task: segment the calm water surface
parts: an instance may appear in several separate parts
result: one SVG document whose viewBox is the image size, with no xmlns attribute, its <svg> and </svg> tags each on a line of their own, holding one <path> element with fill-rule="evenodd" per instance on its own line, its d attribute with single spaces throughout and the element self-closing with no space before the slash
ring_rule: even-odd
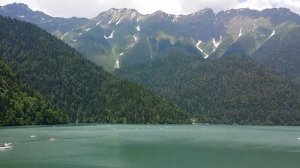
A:
<svg viewBox="0 0 300 168">
<path fill-rule="evenodd" d="M 0 167 L 3 168 L 195 168 L 300 168 L 300 127 L 270 127 L 248 126 L 221 126 L 207 125 L 173 126 L 159 125 L 155 126 L 141 125 L 91 125 L 87 126 L 68 126 L 46 127 L 32 127 L 0 128 L 0 143 L 9 142 L 13 143 L 14 147 L 12 150 L 0 150 Z M 50 141 L 50 138 L 55 138 L 55 141 Z M 29 137 L 36 134 L 35 138 Z"/>
</svg>

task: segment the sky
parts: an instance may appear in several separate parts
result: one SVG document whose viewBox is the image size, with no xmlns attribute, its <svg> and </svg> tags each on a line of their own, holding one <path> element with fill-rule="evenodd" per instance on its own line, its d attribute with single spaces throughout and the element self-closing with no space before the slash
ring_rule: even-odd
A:
<svg viewBox="0 0 300 168">
<path fill-rule="evenodd" d="M 267 8 L 278 8 L 283 7 L 291 9 L 294 12 L 300 14 L 300 0 L 0 0 L 0 4 L 1 6 L 15 2 L 28 4 L 31 9 L 36 10 L 42 11 L 52 16 L 69 17 L 75 16 L 79 17 L 83 17 L 92 18 L 96 16 L 101 12 L 108 10 L 111 8 L 130 8 L 138 10 L 141 14 L 147 14 L 152 13 L 156 11 L 161 10 L 167 13 L 174 14 L 189 14 L 195 12 L 204 8 L 212 8 L 216 12 L 223 10 L 242 8 L 247 8 L 261 10 Z"/>
</svg>

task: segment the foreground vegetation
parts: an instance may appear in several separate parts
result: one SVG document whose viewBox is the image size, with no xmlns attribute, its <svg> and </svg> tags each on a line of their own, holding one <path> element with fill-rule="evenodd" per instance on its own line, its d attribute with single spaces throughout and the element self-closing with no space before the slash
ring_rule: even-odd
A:
<svg viewBox="0 0 300 168">
<path fill-rule="evenodd" d="M 67 117 L 61 112 L 51 105 L 49 101 L 45 100 L 38 92 L 34 91 L 24 84 L 21 83 L 8 65 L 4 63 L 4 61 L 0 60 L 0 121 L 0 125 L 26 125 L 41 124 L 45 125 L 52 124 L 61 124 L 67 122 Z"/>
</svg>

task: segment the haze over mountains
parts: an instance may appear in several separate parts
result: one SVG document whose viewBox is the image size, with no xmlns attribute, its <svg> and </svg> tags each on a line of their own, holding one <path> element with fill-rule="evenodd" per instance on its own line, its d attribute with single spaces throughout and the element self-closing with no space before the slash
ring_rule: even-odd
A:
<svg viewBox="0 0 300 168">
<path fill-rule="evenodd" d="M 0 14 L 35 24 L 70 45 L 90 60 L 110 72 L 114 72 L 119 78 L 140 83 L 166 99 L 178 105 L 191 116 L 197 117 L 201 122 L 220 123 L 299 125 L 300 105 L 299 87 L 300 79 L 300 37 L 300 16 L 285 8 L 273 9 L 267 9 L 260 11 L 245 9 L 236 9 L 214 13 L 211 9 L 206 8 L 195 13 L 187 15 L 172 15 L 159 11 L 145 16 L 133 9 L 112 9 L 101 13 L 93 19 L 79 18 L 62 18 L 52 17 L 37 11 L 33 11 L 23 4 L 14 4 L 0 7 Z"/>
</svg>

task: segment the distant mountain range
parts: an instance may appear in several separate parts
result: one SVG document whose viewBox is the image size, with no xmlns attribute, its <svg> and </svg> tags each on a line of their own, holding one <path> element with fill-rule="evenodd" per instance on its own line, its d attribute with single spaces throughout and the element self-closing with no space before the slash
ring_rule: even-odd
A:
<svg viewBox="0 0 300 168">
<path fill-rule="evenodd" d="M 200 122 L 219 123 L 294 125 L 300 125 L 300 98 L 299 94 L 300 74 L 300 16 L 285 8 L 273 9 L 267 9 L 260 11 L 245 9 L 234 9 L 217 13 L 208 8 L 199 11 L 188 15 L 173 15 L 158 11 L 152 14 L 144 15 L 133 9 L 111 9 L 101 13 L 93 19 L 79 18 L 66 18 L 52 17 L 41 12 L 29 9 L 27 5 L 14 3 L 0 8 L 0 15 L 7 16 L 35 24 L 62 40 L 81 53 L 87 58 L 122 79 L 136 82 L 145 86 L 166 99 L 176 104 L 191 117 L 199 118 Z M 169 109 L 177 109 L 176 117 L 171 121 L 182 118 L 179 108 L 164 101 L 163 105 Z M 68 107 L 74 113 L 75 109 Z M 163 114 L 171 114 L 170 111 Z"/>
<path fill-rule="evenodd" d="M 147 15 L 143 15 L 133 9 L 112 9 L 101 13 L 93 19 L 77 18 L 62 18 L 52 17 L 38 11 L 32 11 L 27 5 L 14 3 L 0 8 L 0 14 L 33 23 L 37 25 L 66 42 L 93 61 L 97 64 L 102 66 L 107 70 L 111 72 L 119 68 L 148 61 L 173 47 L 181 48 L 197 57 L 202 57 L 213 60 L 218 58 L 235 54 L 239 54 L 250 57 L 258 62 L 266 65 L 296 80 L 299 80 L 300 72 L 297 65 L 300 65 L 300 59 L 293 53 L 299 53 L 299 47 L 296 48 L 290 45 L 299 44 L 299 38 L 292 39 L 293 43 L 286 41 L 278 41 L 278 39 L 285 38 L 300 30 L 300 16 L 285 8 L 273 9 L 267 9 L 260 11 L 245 9 L 234 9 L 226 11 L 222 11 L 216 14 L 209 8 L 204 9 L 192 14 L 186 15 L 171 15 L 160 11 Z M 267 44 L 272 45 L 274 43 L 285 43 L 284 47 L 281 47 L 280 52 L 274 59 L 272 50 L 265 49 Z M 294 61 L 286 60 L 282 62 L 283 56 Z M 278 66 L 285 66 L 289 70 L 284 70 Z M 263 56 L 258 55 L 263 51 Z M 264 59 L 257 57 L 264 57 Z"/>
</svg>

